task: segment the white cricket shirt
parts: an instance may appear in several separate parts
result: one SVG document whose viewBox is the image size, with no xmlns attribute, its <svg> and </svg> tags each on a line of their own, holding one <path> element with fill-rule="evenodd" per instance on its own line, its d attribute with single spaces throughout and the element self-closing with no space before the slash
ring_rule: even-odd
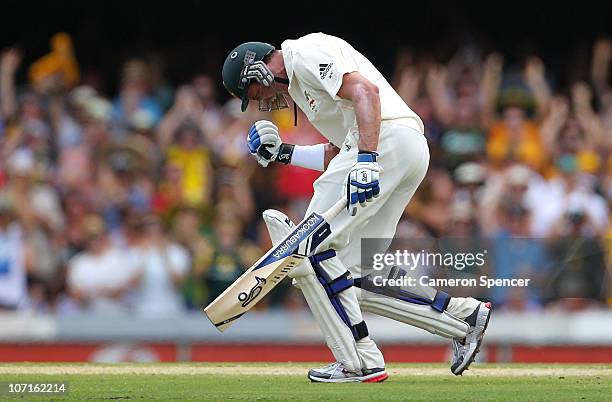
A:
<svg viewBox="0 0 612 402">
<path fill-rule="evenodd" d="M 357 133 L 357 124 L 352 101 L 339 98 L 337 94 L 342 84 L 343 74 L 357 71 L 378 87 L 381 105 L 381 120 L 406 119 L 414 120 L 414 128 L 424 134 L 424 124 L 416 113 L 412 111 L 372 63 L 345 41 L 339 38 L 321 33 L 313 33 L 294 40 L 286 40 L 280 45 L 289 82 L 289 94 L 315 127 L 333 144 L 340 147 L 350 132 Z"/>
</svg>

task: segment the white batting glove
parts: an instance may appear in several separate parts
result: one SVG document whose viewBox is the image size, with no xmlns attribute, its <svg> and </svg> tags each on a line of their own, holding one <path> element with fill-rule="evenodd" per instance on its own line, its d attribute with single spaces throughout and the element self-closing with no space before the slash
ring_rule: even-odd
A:
<svg viewBox="0 0 612 402">
<path fill-rule="evenodd" d="M 260 120 L 253 124 L 247 136 L 247 141 L 250 152 L 261 166 L 267 167 L 269 163 L 273 161 L 277 158 L 280 147 L 282 143 L 281 139 L 278 133 L 278 129 L 272 122 L 265 120 Z"/>
<path fill-rule="evenodd" d="M 379 177 L 382 169 L 376 161 L 378 154 L 374 152 L 359 152 L 357 162 L 352 167 L 349 173 L 347 181 L 347 208 L 351 216 L 355 216 L 357 212 L 357 204 L 364 207 L 380 194 Z"/>
</svg>

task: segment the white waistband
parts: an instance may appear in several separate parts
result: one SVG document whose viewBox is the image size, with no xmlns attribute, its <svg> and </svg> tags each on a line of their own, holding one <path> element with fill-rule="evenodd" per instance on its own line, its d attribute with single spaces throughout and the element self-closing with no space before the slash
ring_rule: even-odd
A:
<svg viewBox="0 0 612 402">
<path fill-rule="evenodd" d="M 404 117 L 406 118 L 401 118 L 381 121 L 381 125 L 386 124 L 393 124 L 397 125 L 406 126 L 415 130 L 423 134 L 422 128 L 417 120 L 413 118 L 409 117 Z"/>
</svg>

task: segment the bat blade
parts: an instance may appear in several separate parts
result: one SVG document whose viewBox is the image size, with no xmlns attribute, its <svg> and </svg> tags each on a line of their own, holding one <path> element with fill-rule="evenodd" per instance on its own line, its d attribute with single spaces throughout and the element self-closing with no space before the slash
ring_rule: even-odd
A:
<svg viewBox="0 0 612 402">
<path fill-rule="evenodd" d="M 251 308 L 255 305 L 281 281 L 293 267 L 295 267 L 305 257 L 297 254 L 292 254 L 280 260 L 276 261 L 257 270 L 249 269 L 208 306 L 204 310 L 206 315 L 219 331 L 223 332 L 228 328 L 239 318 Z"/>
<path fill-rule="evenodd" d="M 203 310 L 213 324 L 222 332 L 228 328 L 239 318 L 250 309 L 285 277 L 289 271 L 308 255 L 309 250 L 313 249 L 326 237 L 330 234 L 329 225 L 324 215 L 313 213 L 298 224 L 276 247 L 271 249 L 220 295 Z"/>
</svg>

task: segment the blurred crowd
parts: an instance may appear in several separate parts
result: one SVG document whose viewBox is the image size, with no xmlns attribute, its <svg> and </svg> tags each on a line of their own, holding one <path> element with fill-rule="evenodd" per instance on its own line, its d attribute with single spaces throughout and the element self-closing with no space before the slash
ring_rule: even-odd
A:
<svg viewBox="0 0 612 402">
<path fill-rule="evenodd" d="M 176 84 L 166 80 L 160 58 L 132 58 L 122 63 L 116 93 L 110 94 L 80 66 L 69 34 L 59 33 L 52 37 L 50 52 L 29 65 L 22 65 L 24 48 L 8 48 L 0 52 L 0 310 L 29 310 L 61 314 L 88 311 L 104 314 L 127 313 L 159 317 L 199 309 L 219 294 L 272 245 L 260 215 L 265 208 L 281 209 L 297 222 L 303 216 L 319 173 L 290 166 L 260 168 L 249 154 L 244 138 L 253 121 L 271 118 L 279 127 L 284 141 L 305 145 L 325 141 L 300 112 L 295 127 L 291 108 L 263 115 L 254 104 L 243 114 L 237 99 L 221 103 L 220 84 L 205 70 Z M 612 196 L 612 94 L 609 75 L 612 63 L 612 40 L 601 38 L 594 43 L 588 71 L 560 88 L 537 54 L 509 66 L 501 53 L 485 54 L 473 45 L 460 48 L 449 61 L 419 56 L 407 51 L 399 51 L 392 83 L 407 104 L 423 118 L 432 154 L 429 174 L 403 215 L 397 237 L 486 238 L 496 252 L 490 275 L 500 278 L 526 276 L 538 279 L 529 290 L 484 291 L 478 295 L 511 310 L 607 308 L 611 277 L 607 270 Z M 256 308 L 300 309 L 305 306 L 299 293 L 286 280 Z M 18 71 L 26 72 L 25 80 L 17 80 Z"/>
</svg>

